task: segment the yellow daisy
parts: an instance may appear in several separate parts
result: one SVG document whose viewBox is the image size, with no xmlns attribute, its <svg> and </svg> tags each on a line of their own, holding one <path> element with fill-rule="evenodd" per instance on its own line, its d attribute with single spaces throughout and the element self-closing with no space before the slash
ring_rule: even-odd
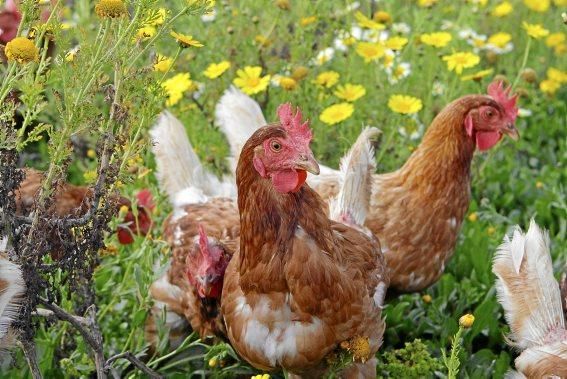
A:
<svg viewBox="0 0 567 379">
<path fill-rule="evenodd" d="M 388 102 L 388 107 L 393 111 L 397 113 L 406 114 L 413 114 L 418 112 L 422 109 L 423 105 L 421 100 L 417 98 L 411 96 L 403 95 L 392 95 Z"/>
<path fill-rule="evenodd" d="M 162 72 L 167 72 L 171 67 L 173 63 L 173 58 L 167 57 L 160 54 L 158 54 L 156 58 L 156 62 L 154 63 L 153 68 L 155 71 Z"/>
<path fill-rule="evenodd" d="M 148 25 L 138 29 L 136 33 L 135 40 L 146 40 L 152 37 L 156 34 L 157 31 L 155 27 L 150 25 Z"/>
<path fill-rule="evenodd" d="M 240 69 L 236 72 L 238 77 L 233 80 L 234 84 L 238 87 L 245 93 L 249 95 L 255 94 L 264 91 L 267 87 L 272 76 L 268 75 L 261 77 L 262 69 L 260 66 L 247 66 L 243 68 L 245 69 Z"/>
<path fill-rule="evenodd" d="M 455 71 L 459 75 L 461 74 L 464 68 L 470 68 L 476 66 L 480 62 L 480 58 L 478 55 L 468 52 L 457 52 L 450 55 L 444 56 L 442 57 L 443 61 L 446 61 L 448 66 L 449 71 Z"/>
<path fill-rule="evenodd" d="M 533 11 L 542 13 L 547 11 L 549 9 L 550 5 L 550 0 L 524 0 L 524 4 L 531 10 Z"/>
<path fill-rule="evenodd" d="M 227 70 L 231 67 L 231 63 L 228 61 L 223 61 L 219 63 L 211 63 L 203 73 L 206 77 L 210 79 L 214 79 L 219 77 Z"/>
<path fill-rule="evenodd" d="M 382 23 L 384 24 L 388 24 L 392 22 L 392 18 L 390 14 L 388 12 L 384 11 L 378 11 L 374 13 L 373 18 L 376 22 Z"/>
<path fill-rule="evenodd" d="M 509 33 L 501 32 L 492 35 L 487 39 L 488 44 L 491 44 L 499 48 L 503 48 L 511 41 L 512 37 Z"/>
<path fill-rule="evenodd" d="M 537 24 L 530 24 L 526 22 L 523 22 L 523 27 L 526 31 L 529 36 L 535 39 L 539 39 L 548 35 L 549 35 L 549 31 L 546 29 L 541 26 L 543 25 Z"/>
<path fill-rule="evenodd" d="M 431 7 L 436 4 L 439 0 L 418 0 L 418 5 L 421 7 Z"/>
<path fill-rule="evenodd" d="M 439 48 L 445 47 L 452 39 L 451 33 L 446 32 L 436 32 L 423 34 L 420 37 L 421 42 L 427 45 L 432 46 Z"/>
<path fill-rule="evenodd" d="M 385 41 L 385 46 L 390 49 L 393 50 L 400 50 L 407 44 L 408 40 L 407 38 L 396 36 L 392 37 L 391 37 Z"/>
<path fill-rule="evenodd" d="M 340 76 L 338 72 L 332 71 L 325 71 L 317 76 L 314 82 L 319 85 L 324 87 L 329 88 L 335 85 L 338 81 Z"/>
<path fill-rule="evenodd" d="M 561 32 L 556 32 L 558 33 L 553 33 L 551 34 L 547 37 L 545 42 L 548 47 L 555 47 L 565 42 L 566 38 L 565 34 Z"/>
<path fill-rule="evenodd" d="M 354 110 L 354 106 L 349 103 L 346 102 L 333 105 L 324 109 L 319 118 L 323 122 L 329 125 L 333 125 L 345 120 L 349 118 L 353 114 Z"/>
<path fill-rule="evenodd" d="M 347 84 L 338 86 L 334 93 L 337 97 L 348 102 L 353 102 L 357 100 L 366 94 L 366 90 L 364 86 L 356 84 L 351 84 L 347 83 Z"/>
<path fill-rule="evenodd" d="M 382 45 L 377 43 L 361 42 L 356 45 L 356 50 L 357 54 L 363 57 L 366 63 L 376 60 L 384 56 L 385 52 L 385 47 Z"/>
<path fill-rule="evenodd" d="M 511 3 L 507 1 L 503 1 L 494 7 L 491 13 L 492 16 L 497 17 L 504 17 L 508 15 L 513 11 L 513 7 Z"/>
<path fill-rule="evenodd" d="M 357 22 L 361 27 L 375 30 L 381 30 L 385 29 L 385 25 L 378 22 L 372 20 L 359 11 L 357 11 L 354 16 Z"/>
<path fill-rule="evenodd" d="M 282 76 L 279 80 L 279 84 L 284 90 L 291 91 L 297 88 L 297 81 L 292 77 Z"/>
<path fill-rule="evenodd" d="M 547 71 L 547 75 L 548 79 L 552 80 L 561 84 L 567 82 L 567 72 L 562 71 L 556 68 L 550 67 Z"/>
<path fill-rule="evenodd" d="M 193 85 L 192 81 L 189 73 L 180 73 L 165 81 L 161 85 L 164 89 L 168 97 L 165 105 L 170 106 L 177 104 L 182 97 L 184 92 L 190 89 Z"/>
<path fill-rule="evenodd" d="M 128 14 L 126 6 L 122 0 L 100 0 L 95 6 L 95 12 L 99 18 L 118 18 Z"/>
<path fill-rule="evenodd" d="M 304 27 L 316 22 L 317 18 L 316 16 L 310 16 L 308 17 L 304 17 L 300 19 L 300 24 L 303 28 Z"/>
<path fill-rule="evenodd" d="M 193 46 L 194 47 L 203 47 L 204 45 L 200 42 L 192 38 L 192 36 L 184 35 L 173 31 L 169 34 L 173 37 L 174 37 L 181 47 L 186 48 Z"/>
<path fill-rule="evenodd" d="M 494 70 L 492 69 L 485 69 L 469 75 L 465 75 L 461 77 L 461 81 L 468 81 L 473 80 L 478 81 L 487 76 L 492 74 Z"/>
</svg>

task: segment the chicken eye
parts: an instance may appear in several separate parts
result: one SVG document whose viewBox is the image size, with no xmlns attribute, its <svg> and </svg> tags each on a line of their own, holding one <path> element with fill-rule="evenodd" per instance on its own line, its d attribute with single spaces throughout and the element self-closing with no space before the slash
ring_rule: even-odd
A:
<svg viewBox="0 0 567 379">
<path fill-rule="evenodd" d="M 486 117 L 490 118 L 494 116 L 494 112 L 490 109 L 488 109 L 485 113 Z"/>
<path fill-rule="evenodd" d="M 282 147 L 280 143 L 278 141 L 274 140 L 272 140 L 270 145 L 271 149 L 275 152 L 279 152 L 280 151 Z"/>
</svg>

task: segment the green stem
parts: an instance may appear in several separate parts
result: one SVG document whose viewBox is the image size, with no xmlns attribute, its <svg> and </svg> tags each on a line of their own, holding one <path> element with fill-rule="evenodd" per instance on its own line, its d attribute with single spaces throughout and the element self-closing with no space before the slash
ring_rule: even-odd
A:
<svg viewBox="0 0 567 379">
<path fill-rule="evenodd" d="M 532 38 L 528 36 L 528 42 L 527 42 L 523 57 L 521 66 L 514 81 L 512 85 L 512 90 L 515 88 L 520 78 L 522 73 L 526 66 L 529 55 L 531 44 Z"/>
</svg>

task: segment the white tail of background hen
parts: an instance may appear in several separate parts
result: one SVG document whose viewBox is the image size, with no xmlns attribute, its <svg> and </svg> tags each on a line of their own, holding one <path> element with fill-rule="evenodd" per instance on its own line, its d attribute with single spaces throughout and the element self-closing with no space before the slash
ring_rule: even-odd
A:
<svg viewBox="0 0 567 379">
<path fill-rule="evenodd" d="M 362 132 L 347 154 L 341 159 L 340 168 L 339 183 L 340 189 L 337 197 L 330 201 L 330 218 L 334 220 L 354 225 L 360 226 L 364 225 L 366 215 L 370 205 L 370 199 L 372 187 L 372 176 L 376 168 L 374 150 L 370 139 L 375 138 L 380 132 L 379 128 L 367 127 Z"/>
<path fill-rule="evenodd" d="M 26 289 L 24 281 L 22 277 L 22 273 L 19 266 L 13 263 L 2 254 L 6 247 L 6 242 L 3 238 L 0 242 L 0 350 L 8 348 L 13 344 L 14 340 L 11 335 L 10 330 L 10 326 L 14 320 L 18 315 L 21 306 L 21 302 Z"/>
<path fill-rule="evenodd" d="M 227 138 L 230 145 L 231 153 L 229 160 L 231 165 L 232 171 L 235 171 L 241 149 L 252 134 L 259 128 L 267 124 L 266 120 L 258 103 L 232 85 L 223 95 L 217 104 L 215 111 L 216 123 Z"/>
<path fill-rule="evenodd" d="M 532 219 L 528 232 L 524 235 L 518 226 L 511 239 L 506 235 L 494 258 L 493 271 L 497 277 L 496 286 L 499 301 L 503 306 L 506 318 L 511 330 L 509 338 L 511 344 L 524 352 L 514 362 L 519 373 L 510 373 L 507 377 L 518 377 L 522 375 L 529 377 L 541 377 L 549 375 L 567 376 L 567 334 L 563 312 L 559 286 L 554 277 L 547 233 L 541 230 Z"/>
<path fill-rule="evenodd" d="M 233 180 L 225 180 L 221 181 L 214 175 L 206 170 L 201 163 L 188 138 L 184 126 L 177 118 L 165 110 L 159 117 L 157 124 L 151 129 L 150 133 L 152 140 L 152 149 L 156 160 L 157 170 L 156 175 L 161 187 L 167 194 L 174 207 L 178 207 L 190 202 L 195 202 L 193 198 L 197 199 L 215 196 L 235 196 L 236 190 Z"/>
</svg>

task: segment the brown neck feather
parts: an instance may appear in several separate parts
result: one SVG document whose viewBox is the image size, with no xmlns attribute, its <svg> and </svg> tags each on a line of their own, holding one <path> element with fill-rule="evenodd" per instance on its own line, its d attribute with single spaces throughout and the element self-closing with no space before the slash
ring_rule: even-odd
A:
<svg viewBox="0 0 567 379">
<path fill-rule="evenodd" d="M 498 106 L 492 98 L 484 95 L 469 95 L 456 100 L 445 107 L 435 118 L 427 130 L 420 145 L 403 166 L 401 172 L 407 174 L 413 173 L 418 174 L 421 180 L 429 178 L 436 182 L 441 183 L 446 176 L 464 175 L 469 176 L 471 163 L 475 149 L 475 143 L 471 137 L 467 135 L 464 125 L 464 121 L 467 115 L 471 110 L 485 105 Z"/>
</svg>

